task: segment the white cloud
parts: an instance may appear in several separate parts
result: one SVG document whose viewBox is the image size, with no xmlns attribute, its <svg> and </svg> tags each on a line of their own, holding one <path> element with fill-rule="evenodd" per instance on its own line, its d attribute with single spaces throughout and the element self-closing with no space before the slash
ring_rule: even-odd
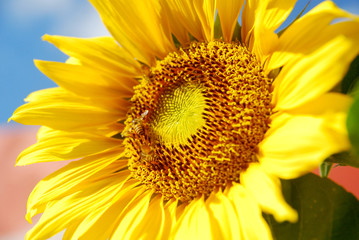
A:
<svg viewBox="0 0 359 240">
<path fill-rule="evenodd" d="M 98 14 L 88 1 L 84 0 L 79 1 L 73 0 L 10 0 L 5 2 L 4 11 L 9 22 L 20 28 L 34 29 L 41 26 L 39 24 L 47 25 L 47 33 L 59 35 L 63 35 L 81 37 L 88 37 L 109 35 Z"/>
<path fill-rule="evenodd" d="M 7 2 L 7 6 L 4 7 L 8 10 L 8 14 L 20 21 L 31 21 L 34 19 L 45 16 L 52 16 L 54 17 L 60 15 L 69 10 L 74 6 L 75 1 L 71 0 L 12 0 Z"/>
<path fill-rule="evenodd" d="M 95 9 L 89 4 L 86 6 L 82 6 L 84 10 L 77 11 L 76 15 L 75 12 L 72 12 L 72 15 L 67 15 L 67 17 L 62 19 L 62 21 L 58 21 L 52 28 L 53 34 L 57 34 L 61 35 L 81 37 L 89 37 L 109 35 L 109 34 L 99 15 Z"/>
</svg>

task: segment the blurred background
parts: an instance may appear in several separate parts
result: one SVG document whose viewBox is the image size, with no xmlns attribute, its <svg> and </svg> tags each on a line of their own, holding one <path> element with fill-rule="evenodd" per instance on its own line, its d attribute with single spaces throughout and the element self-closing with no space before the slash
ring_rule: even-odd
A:
<svg viewBox="0 0 359 240">
<path fill-rule="evenodd" d="M 66 163 L 37 164 L 39 165 L 14 168 L 16 157 L 23 149 L 35 142 L 37 126 L 23 126 L 13 122 L 7 123 L 8 119 L 16 108 L 24 103 L 23 99 L 31 92 L 41 89 L 56 86 L 53 82 L 43 75 L 34 67 L 33 59 L 39 59 L 57 61 L 64 61 L 68 58 L 49 43 L 41 41 L 41 37 L 45 34 L 85 37 L 91 37 L 109 35 L 98 14 L 89 2 L 85 0 L 0 0 L 0 122 L 0 240 L 13 240 L 24 239 L 24 235 L 31 227 L 24 218 L 27 198 L 35 184 L 45 176 L 56 169 L 64 165 Z M 329 176 L 358 196 L 359 191 L 355 186 L 359 179 L 358 170 L 348 167 L 338 167 L 333 170 Z M 335 3 L 342 8 L 359 15 L 359 0 L 336 0 Z M 289 20 L 293 19 L 306 4 L 308 0 L 299 0 L 295 10 Z M 309 10 L 321 1 L 315 0 L 310 2 Z M 51 238 L 54 239 L 61 239 L 61 234 Z"/>
</svg>

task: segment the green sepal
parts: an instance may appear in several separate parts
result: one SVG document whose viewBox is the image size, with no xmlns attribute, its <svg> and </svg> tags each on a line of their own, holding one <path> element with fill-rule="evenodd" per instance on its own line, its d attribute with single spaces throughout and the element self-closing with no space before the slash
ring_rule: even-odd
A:
<svg viewBox="0 0 359 240">
<path fill-rule="evenodd" d="M 359 168 L 359 157 L 352 151 L 346 151 L 348 152 L 344 152 L 336 154 L 335 154 L 326 159 L 323 164 L 325 163 L 330 164 L 337 164 L 343 166 L 351 166 L 357 168 Z"/>
<path fill-rule="evenodd" d="M 111 138 L 120 139 L 122 140 L 126 138 L 125 137 L 121 132 L 116 134 L 112 136 L 111 137 Z"/>
<path fill-rule="evenodd" d="M 323 162 L 319 167 L 321 177 L 328 177 L 329 175 L 329 173 L 333 165 L 333 163 L 329 162 Z"/>
<path fill-rule="evenodd" d="M 357 84 L 359 80 L 359 54 L 352 62 L 350 65 L 349 69 L 343 79 L 341 83 L 341 89 L 342 93 L 348 93 L 353 96 L 357 95 L 358 91 L 358 87 Z"/>
<path fill-rule="evenodd" d="M 217 15 L 215 20 L 214 29 L 214 38 L 217 39 L 223 39 L 223 32 L 221 26 L 220 18 L 219 15 Z M 232 37 L 232 41 L 241 41 L 241 27 L 239 23 L 237 21 Z"/>
<path fill-rule="evenodd" d="M 241 41 L 241 27 L 239 23 L 237 22 L 233 33 L 232 40 L 233 41 Z"/>
<path fill-rule="evenodd" d="M 214 25 L 214 37 L 215 39 L 219 39 L 223 38 L 223 33 L 222 31 L 220 19 L 218 14 L 217 14 Z"/>
<path fill-rule="evenodd" d="M 291 207 L 297 210 L 299 218 L 297 223 L 291 223 L 287 222 L 277 223 L 271 215 L 263 214 L 271 229 L 274 240 L 308 240 L 312 239 L 321 240 L 355 240 L 359 239 L 359 201 L 350 193 L 343 188 L 327 178 L 322 178 L 311 173 L 302 177 L 291 180 L 282 180 L 282 188 L 284 197 Z"/>
<path fill-rule="evenodd" d="M 350 141 L 354 150 L 358 157 L 359 155 L 359 96 L 357 97 L 356 97 L 352 105 L 349 110 L 347 119 L 346 124 Z"/>
<path fill-rule="evenodd" d="M 181 43 L 179 41 L 175 36 L 176 35 L 172 34 L 172 38 L 176 48 L 179 49 L 181 47 Z"/>
</svg>

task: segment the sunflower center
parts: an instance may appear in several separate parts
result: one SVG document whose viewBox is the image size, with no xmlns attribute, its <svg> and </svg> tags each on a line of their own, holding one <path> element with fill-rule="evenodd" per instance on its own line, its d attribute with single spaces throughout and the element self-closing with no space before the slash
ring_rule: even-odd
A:
<svg viewBox="0 0 359 240">
<path fill-rule="evenodd" d="M 241 172 L 245 171 L 251 162 L 256 162 L 257 146 L 264 136 L 269 127 L 269 118 L 272 112 L 271 105 L 271 86 L 272 80 L 266 77 L 258 61 L 248 50 L 239 43 L 225 43 L 218 40 L 204 43 L 195 42 L 188 46 L 170 54 L 164 59 L 158 62 L 156 66 L 150 69 L 149 73 L 135 89 L 135 93 L 132 99 L 133 106 L 129 112 L 128 117 L 123 135 L 126 137 L 124 141 L 129 159 L 129 168 L 132 172 L 133 177 L 137 179 L 148 188 L 162 195 L 167 199 L 175 198 L 185 202 L 201 195 L 207 196 L 216 189 L 223 188 L 232 181 L 239 182 Z"/>
<path fill-rule="evenodd" d="M 185 82 L 178 86 L 173 86 L 166 88 L 158 99 L 158 102 L 153 114 L 150 123 L 150 127 L 154 135 L 164 144 L 170 147 L 174 146 L 178 147 L 181 143 L 183 145 L 188 143 L 192 135 L 195 135 L 197 130 L 205 124 L 202 114 L 205 110 L 206 106 L 205 98 L 203 93 L 204 89 L 199 85 L 193 82 Z"/>
</svg>

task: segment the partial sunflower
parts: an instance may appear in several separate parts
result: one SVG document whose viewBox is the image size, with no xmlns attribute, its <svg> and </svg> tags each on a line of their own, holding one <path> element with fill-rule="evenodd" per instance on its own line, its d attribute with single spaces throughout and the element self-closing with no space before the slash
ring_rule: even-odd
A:
<svg viewBox="0 0 359 240">
<path fill-rule="evenodd" d="M 43 125 L 38 134 L 38 142 L 20 154 L 16 165 L 25 165 L 39 162 L 78 159 L 48 176 L 37 185 L 29 197 L 27 218 L 30 222 L 34 215 L 43 213 L 35 227 L 26 234 L 26 239 L 46 239 L 66 228 L 63 239 L 271 239 L 271 231 L 262 216 L 262 211 L 273 215 L 276 220 L 296 222 L 298 213 L 288 205 L 283 198 L 279 179 L 294 179 L 314 169 L 328 156 L 350 148 L 345 126 L 346 112 L 352 100 L 348 96 L 330 91 L 340 82 L 352 61 L 359 51 L 359 21 L 357 17 L 339 9 L 330 1 L 324 2 L 295 21 L 279 35 L 275 32 L 294 8 L 295 1 L 247 1 L 179 0 L 175 1 L 157 0 L 91 0 L 113 37 L 82 39 L 47 35 L 43 37 L 71 57 L 66 63 L 35 61 L 36 66 L 46 75 L 57 83 L 59 87 L 35 92 L 26 99 L 28 103 L 18 108 L 11 119 L 23 124 Z M 220 35 L 215 27 L 215 22 L 220 24 Z M 242 7 L 241 30 L 238 20 Z"/>
</svg>

